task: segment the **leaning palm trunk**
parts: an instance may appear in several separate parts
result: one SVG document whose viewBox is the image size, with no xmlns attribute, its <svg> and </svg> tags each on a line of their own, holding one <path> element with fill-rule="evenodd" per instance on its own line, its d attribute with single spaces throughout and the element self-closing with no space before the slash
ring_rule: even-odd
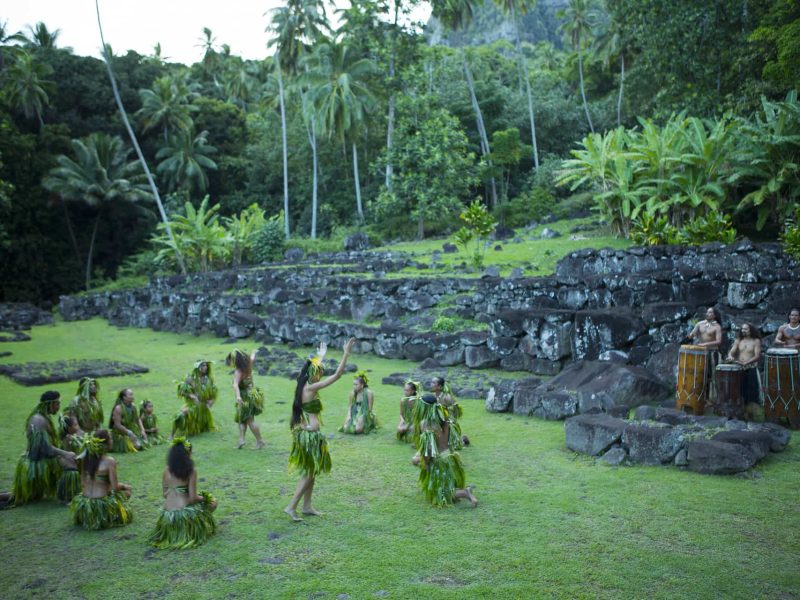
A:
<svg viewBox="0 0 800 600">
<path fill-rule="evenodd" d="M 582 63 L 582 53 L 580 49 L 580 38 L 578 41 L 579 48 L 578 49 L 579 77 L 580 83 L 580 89 L 582 97 L 585 113 L 590 129 L 591 133 L 594 133 L 594 130 L 589 111 L 585 91 L 583 72 Z"/>
<path fill-rule="evenodd" d="M 470 95 L 471 102 L 476 115 L 477 127 L 481 143 L 482 156 L 491 170 L 492 165 L 490 155 L 490 147 L 488 137 L 483 119 L 481 110 L 476 96 L 473 77 L 465 54 L 462 54 L 463 67 Z M 492 207 L 497 206 L 497 191 L 493 173 L 490 180 L 491 186 L 491 201 Z"/>
<path fill-rule="evenodd" d="M 275 58 L 278 78 L 279 92 L 279 99 L 281 119 L 282 145 L 284 201 L 284 227 L 286 239 L 290 237 L 289 220 L 289 200 L 288 177 L 288 157 L 287 134 L 284 91 L 281 67 L 278 52 Z"/>
<path fill-rule="evenodd" d="M 86 268 L 85 281 L 86 291 L 90 289 L 92 265 L 94 246 L 99 223 L 102 211 L 98 211 L 93 227 L 90 242 L 87 259 L 87 264 Z"/>
<path fill-rule="evenodd" d="M 621 51 L 620 56 L 621 65 L 620 76 L 620 84 L 618 100 L 617 107 L 617 111 L 618 127 L 621 126 L 621 110 L 623 95 L 623 91 L 625 71 L 624 55 Z"/>
<path fill-rule="evenodd" d="M 316 128 L 314 120 L 312 118 L 309 133 L 309 140 L 312 151 L 312 216 L 311 239 L 316 239 L 318 203 L 318 162 L 317 147 Z"/>
<path fill-rule="evenodd" d="M 104 38 L 99 10 L 99 0 L 96 0 L 96 12 L 102 47 L 103 55 L 115 100 L 128 134 L 135 149 L 138 158 L 142 166 L 158 207 L 159 212 L 169 238 L 172 242 L 176 254 L 176 258 L 182 273 L 187 274 L 184 262 L 174 238 L 172 230 L 153 178 L 129 121 L 121 99 L 114 75 L 108 50 Z"/>
<path fill-rule="evenodd" d="M 352 148 L 355 190 L 356 194 L 357 210 L 359 222 L 363 223 L 364 217 L 362 204 L 360 183 L 359 178 L 358 157 L 356 144 L 352 143 Z"/>
<path fill-rule="evenodd" d="M 388 114 L 387 119 L 387 131 L 386 152 L 387 162 L 385 172 L 385 187 L 390 193 L 392 190 L 393 166 L 391 152 L 393 143 L 393 139 L 395 115 L 395 94 L 393 90 L 389 98 Z M 394 84 L 395 68 L 395 42 L 399 13 L 400 0 L 395 0 L 394 11 L 394 25 L 392 30 L 390 56 L 389 63 L 389 77 Z"/>
<path fill-rule="evenodd" d="M 518 20 L 516 16 L 516 10 L 512 2 L 511 11 L 511 15 L 515 26 L 516 48 L 522 76 L 524 80 L 527 99 L 528 109 L 532 135 L 532 150 L 534 166 L 537 171 L 539 167 L 539 162 L 535 123 L 535 119 L 533 107 L 532 95 L 527 64 L 522 51 Z"/>
</svg>

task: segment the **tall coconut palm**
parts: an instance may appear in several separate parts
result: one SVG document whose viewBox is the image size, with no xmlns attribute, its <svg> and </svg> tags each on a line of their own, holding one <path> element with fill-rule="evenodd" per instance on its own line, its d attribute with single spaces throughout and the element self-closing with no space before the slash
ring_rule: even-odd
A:
<svg viewBox="0 0 800 600">
<path fill-rule="evenodd" d="M 282 126 L 284 193 L 284 228 L 286 237 L 290 236 L 289 217 L 288 168 L 288 147 L 286 137 L 286 119 L 284 74 L 291 78 L 297 75 L 301 57 L 309 51 L 311 43 L 324 37 L 329 30 L 324 6 L 320 0 L 289 0 L 284 6 L 273 9 L 270 24 L 266 31 L 276 35 L 268 43 L 268 47 L 275 47 L 275 61 L 278 77 Z M 316 221 L 317 205 L 317 165 L 316 128 L 314 120 L 310 120 L 309 141 L 312 148 L 313 172 L 312 207 L 312 222 Z"/>
<path fill-rule="evenodd" d="M 187 85 L 183 82 L 173 77 L 167 75 L 155 79 L 151 89 L 139 89 L 139 95 L 143 105 L 135 115 L 142 122 L 144 134 L 153 129 L 160 129 L 165 143 L 170 132 L 187 131 L 194 125 L 190 114 L 198 109 L 191 102 L 191 94 Z"/>
<path fill-rule="evenodd" d="M 184 262 L 179 250 L 175 244 L 169 221 L 155 183 L 130 122 L 121 99 L 111 63 L 110 47 L 106 44 L 103 32 L 99 9 L 99 0 L 95 0 L 96 6 L 96 13 L 104 60 L 115 100 L 121 116 L 122 120 L 146 177 L 152 194 L 156 202 L 162 222 L 169 238 L 175 247 L 176 259 L 182 273 L 186 273 Z"/>
<path fill-rule="evenodd" d="M 35 26 L 27 26 L 28 33 L 23 35 L 25 41 L 25 45 L 34 48 L 51 49 L 56 48 L 56 43 L 60 33 L 59 29 L 52 31 L 48 30 L 44 22 L 39 21 Z"/>
<path fill-rule="evenodd" d="M 143 179 L 141 168 L 137 161 L 129 161 L 130 150 L 125 148 L 122 139 L 117 136 L 113 137 L 103 133 L 95 133 L 82 140 L 72 140 L 72 147 L 75 159 L 63 155 L 57 156 L 56 165 L 43 180 L 42 185 L 65 200 L 83 203 L 96 211 L 87 257 L 85 280 L 86 290 L 90 287 L 95 240 L 100 220 L 111 204 L 121 202 L 136 202 L 152 198 Z"/>
<path fill-rule="evenodd" d="M 621 126 L 621 113 L 625 74 L 625 59 L 623 31 L 622 25 L 615 20 L 611 20 L 598 36 L 595 41 L 596 48 L 602 58 L 605 67 L 609 68 L 613 60 L 618 58 L 620 63 L 620 81 L 617 105 L 617 120 L 618 126 Z"/>
<path fill-rule="evenodd" d="M 168 142 L 156 153 L 156 159 L 160 161 L 156 171 L 163 177 L 169 191 L 186 190 L 191 197 L 198 197 L 206 192 L 208 185 L 208 177 L 205 170 L 216 170 L 218 165 L 209 157 L 216 152 L 216 148 L 208 144 L 207 139 L 208 132 L 204 131 L 195 136 L 193 130 L 187 131 L 178 131 L 168 137 Z"/>
<path fill-rule="evenodd" d="M 48 90 L 52 90 L 53 83 L 44 79 L 53 72 L 52 68 L 46 63 L 39 60 L 32 54 L 20 48 L 15 54 L 14 60 L 7 69 L 7 81 L 6 92 L 10 104 L 20 109 L 27 119 L 36 117 L 41 128 L 44 124 L 42 114 L 43 110 L 49 103 Z"/>
<path fill-rule="evenodd" d="M 369 87 L 368 80 L 377 71 L 374 61 L 362 57 L 358 47 L 344 42 L 320 43 L 304 63 L 310 68 L 303 78 L 308 84 L 309 96 L 320 126 L 320 133 L 330 138 L 334 137 L 343 145 L 350 139 L 352 151 L 357 212 L 360 223 L 364 220 L 358 165 L 358 155 L 356 139 L 365 126 L 369 111 L 376 102 L 374 95 Z M 316 234 L 312 225 L 312 237 Z"/>
<path fill-rule="evenodd" d="M 559 27 L 576 53 L 578 58 L 580 89 L 586 118 L 591 132 L 595 133 L 588 107 L 585 90 L 583 70 L 583 50 L 597 22 L 597 11 L 592 0 L 569 0 L 567 6 L 557 12 L 558 16 L 567 20 Z"/>
<path fill-rule="evenodd" d="M 529 74 L 527 62 L 522 49 L 519 22 L 519 15 L 524 14 L 535 5 L 535 0 L 494 0 L 494 2 L 511 20 L 514 26 L 515 36 L 515 45 L 520 69 L 525 85 L 530 123 L 532 135 L 532 152 L 534 168 L 538 170 L 539 166 L 539 162 L 535 123 L 535 117 L 533 105 Z"/>
<path fill-rule="evenodd" d="M 445 28 L 451 31 L 457 31 L 466 27 L 472 20 L 476 7 L 482 4 L 482 0 L 433 0 L 431 3 L 433 16 L 439 20 Z M 481 148 L 481 155 L 492 173 L 491 150 L 488 135 L 480 106 L 478 102 L 473 78 L 467 55 L 464 49 L 459 49 L 460 55 L 472 106 L 475 113 Z M 494 175 L 490 175 L 491 206 L 497 205 L 497 190 Z"/>
</svg>

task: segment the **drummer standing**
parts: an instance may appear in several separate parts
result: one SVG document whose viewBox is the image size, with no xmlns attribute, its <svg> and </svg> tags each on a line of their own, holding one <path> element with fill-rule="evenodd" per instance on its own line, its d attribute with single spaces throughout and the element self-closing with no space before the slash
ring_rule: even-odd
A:
<svg viewBox="0 0 800 600">
<path fill-rule="evenodd" d="M 721 317 L 719 311 L 713 307 L 709 307 L 706 312 L 706 319 L 699 322 L 693 328 L 688 337 L 696 339 L 695 345 L 705 347 L 708 353 L 706 362 L 705 381 L 706 397 L 711 398 L 712 394 L 716 394 L 714 379 L 716 368 L 721 359 L 719 352 L 722 342 L 722 338 Z"/>
<path fill-rule="evenodd" d="M 775 345 L 793 349 L 800 349 L 800 309 L 792 308 L 788 316 L 788 323 L 780 326 L 776 335 L 774 342 Z"/>
<path fill-rule="evenodd" d="M 741 391 L 743 400 L 746 406 L 751 403 L 760 404 L 761 400 L 761 387 L 757 368 L 761 354 L 761 340 L 757 329 L 749 323 L 743 323 L 737 335 L 737 337 L 727 357 L 727 361 L 736 363 L 742 366 L 743 370 L 741 382 Z"/>
</svg>

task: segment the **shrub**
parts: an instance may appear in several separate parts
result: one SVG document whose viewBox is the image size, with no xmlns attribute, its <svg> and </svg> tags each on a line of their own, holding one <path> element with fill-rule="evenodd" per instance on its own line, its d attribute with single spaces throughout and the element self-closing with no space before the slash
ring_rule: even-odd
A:
<svg viewBox="0 0 800 600">
<path fill-rule="evenodd" d="M 717 212 L 710 212 L 706 216 L 693 219 L 686 223 L 679 233 L 679 241 L 683 243 L 695 245 L 710 242 L 721 242 L 727 244 L 732 243 L 736 237 L 736 231 L 731 222 L 730 216 Z"/>
<path fill-rule="evenodd" d="M 785 252 L 800 262 L 800 208 L 797 208 L 794 215 L 786 224 L 784 230 L 781 234 L 780 238 Z"/>
<path fill-rule="evenodd" d="M 444 316 L 440 316 L 436 318 L 431 327 L 432 331 L 439 333 L 451 333 L 457 331 L 459 328 L 460 321 L 456 318 Z"/>
<path fill-rule="evenodd" d="M 469 260 L 475 268 L 479 269 L 483 267 L 485 250 L 484 242 L 495 229 L 496 224 L 486 208 L 480 201 L 474 200 L 458 217 L 466 224 L 454 234 L 456 244 L 468 251 L 470 244 L 474 241 L 474 247 Z"/>
<path fill-rule="evenodd" d="M 285 235 L 283 227 L 283 211 L 269 218 L 253 236 L 251 251 L 254 259 L 259 263 L 272 262 L 270 261 L 280 260 L 283 256 L 285 245 Z"/>
<path fill-rule="evenodd" d="M 540 221 L 553 212 L 556 200 L 547 188 L 537 186 L 507 202 L 501 204 L 491 213 L 503 226 L 514 228 L 522 227 L 533 221 Z"/>
<path fill-rule="evenodd" d="M 630 238 L 633 243 L 639 245 L 659 245 L 676 244 L 679 240 L 678 229 L 671 225 L 667 216 L 663 216 L 656 218 L 646 213 L 642 213 L 634 223 L 630 233 Z"/>
</svg>

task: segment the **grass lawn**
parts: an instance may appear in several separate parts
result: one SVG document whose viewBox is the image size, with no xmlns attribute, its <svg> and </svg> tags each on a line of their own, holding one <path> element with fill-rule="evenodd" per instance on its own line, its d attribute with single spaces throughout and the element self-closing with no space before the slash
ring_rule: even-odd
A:
<svg viewBox="0 0 800 600">
<path fill-rule="evenodd" d="M 111 358 L 149 366 L 149 374 L 101 380 L 101 398 L 108 416 L 116 389 L 131 386 L 138 400 L 152 399 L 163 430 L 179 406 L 174 385 L 200 356 L 214 359 L 221 398 L 213 412 L 221 431 L 193 439 L 201 486 L 219 498 L 219 533 L 198 550 L 156 551 L 145 544 L 161 503 L 160 481 L 166 447 L 118 457 L 120 478 L 134 486 L 134 523 L 124 528 L 90 533 L 71 526 L 68 510 L 50 501 L 0 512 L 0 535 L 5 563 L 0 575 L 0 597 L 113 598 L 670 598 L 800 598 L 800 501 L 800 453 L 797 433 L 786 452 L 771 456 L 746 477 L 710 477 L 662 467 L 608 468 L 564 448 L 563 423 L 487 413 L 480 401 L 464 400 L 463 428 L 474 444 L 462 453 L 469 483 L 473 483 L 481 505 L 473 510 L 462 504 L 442 510 L 429 507 L 416 490 L 417 470 L 408 463 L 413 450 L 394 439 L 400 389 L 379 384 L 382 375 L 412 368 L 412 363 L 355 355 L 358 366 L 371 370 L 377 414 L 384 426 L 377 434 L 355 437 L 335 433 L 331 442 L 333 473 L 317 479 L 316 506 L 326 514 L 296 525 L 282 513 L 298 477 L 287 472 L 292 381 L 256 376 L 268 399 L 259 420 L 267 448 L 234 450 L 237 437 L 229 372 L 220 362 L 231 348 L 217 339 L 111 327 L 101 320 L 35 327 L 32 341 L 1 344 L 14 353 L 0 362 L 46 361 L 71 358 Z M 18 455 L 24 448 L 24 421 L 44 388 L 24 388 L 0 377 L 0 489 L 9 489 Z M 345 378 L 323 392 L 325 431 L 333 434 L 341 423 L 351 382 Z M 70 399 L 76 386 L 71 383 L 51 386 Z"/>
</svg>

